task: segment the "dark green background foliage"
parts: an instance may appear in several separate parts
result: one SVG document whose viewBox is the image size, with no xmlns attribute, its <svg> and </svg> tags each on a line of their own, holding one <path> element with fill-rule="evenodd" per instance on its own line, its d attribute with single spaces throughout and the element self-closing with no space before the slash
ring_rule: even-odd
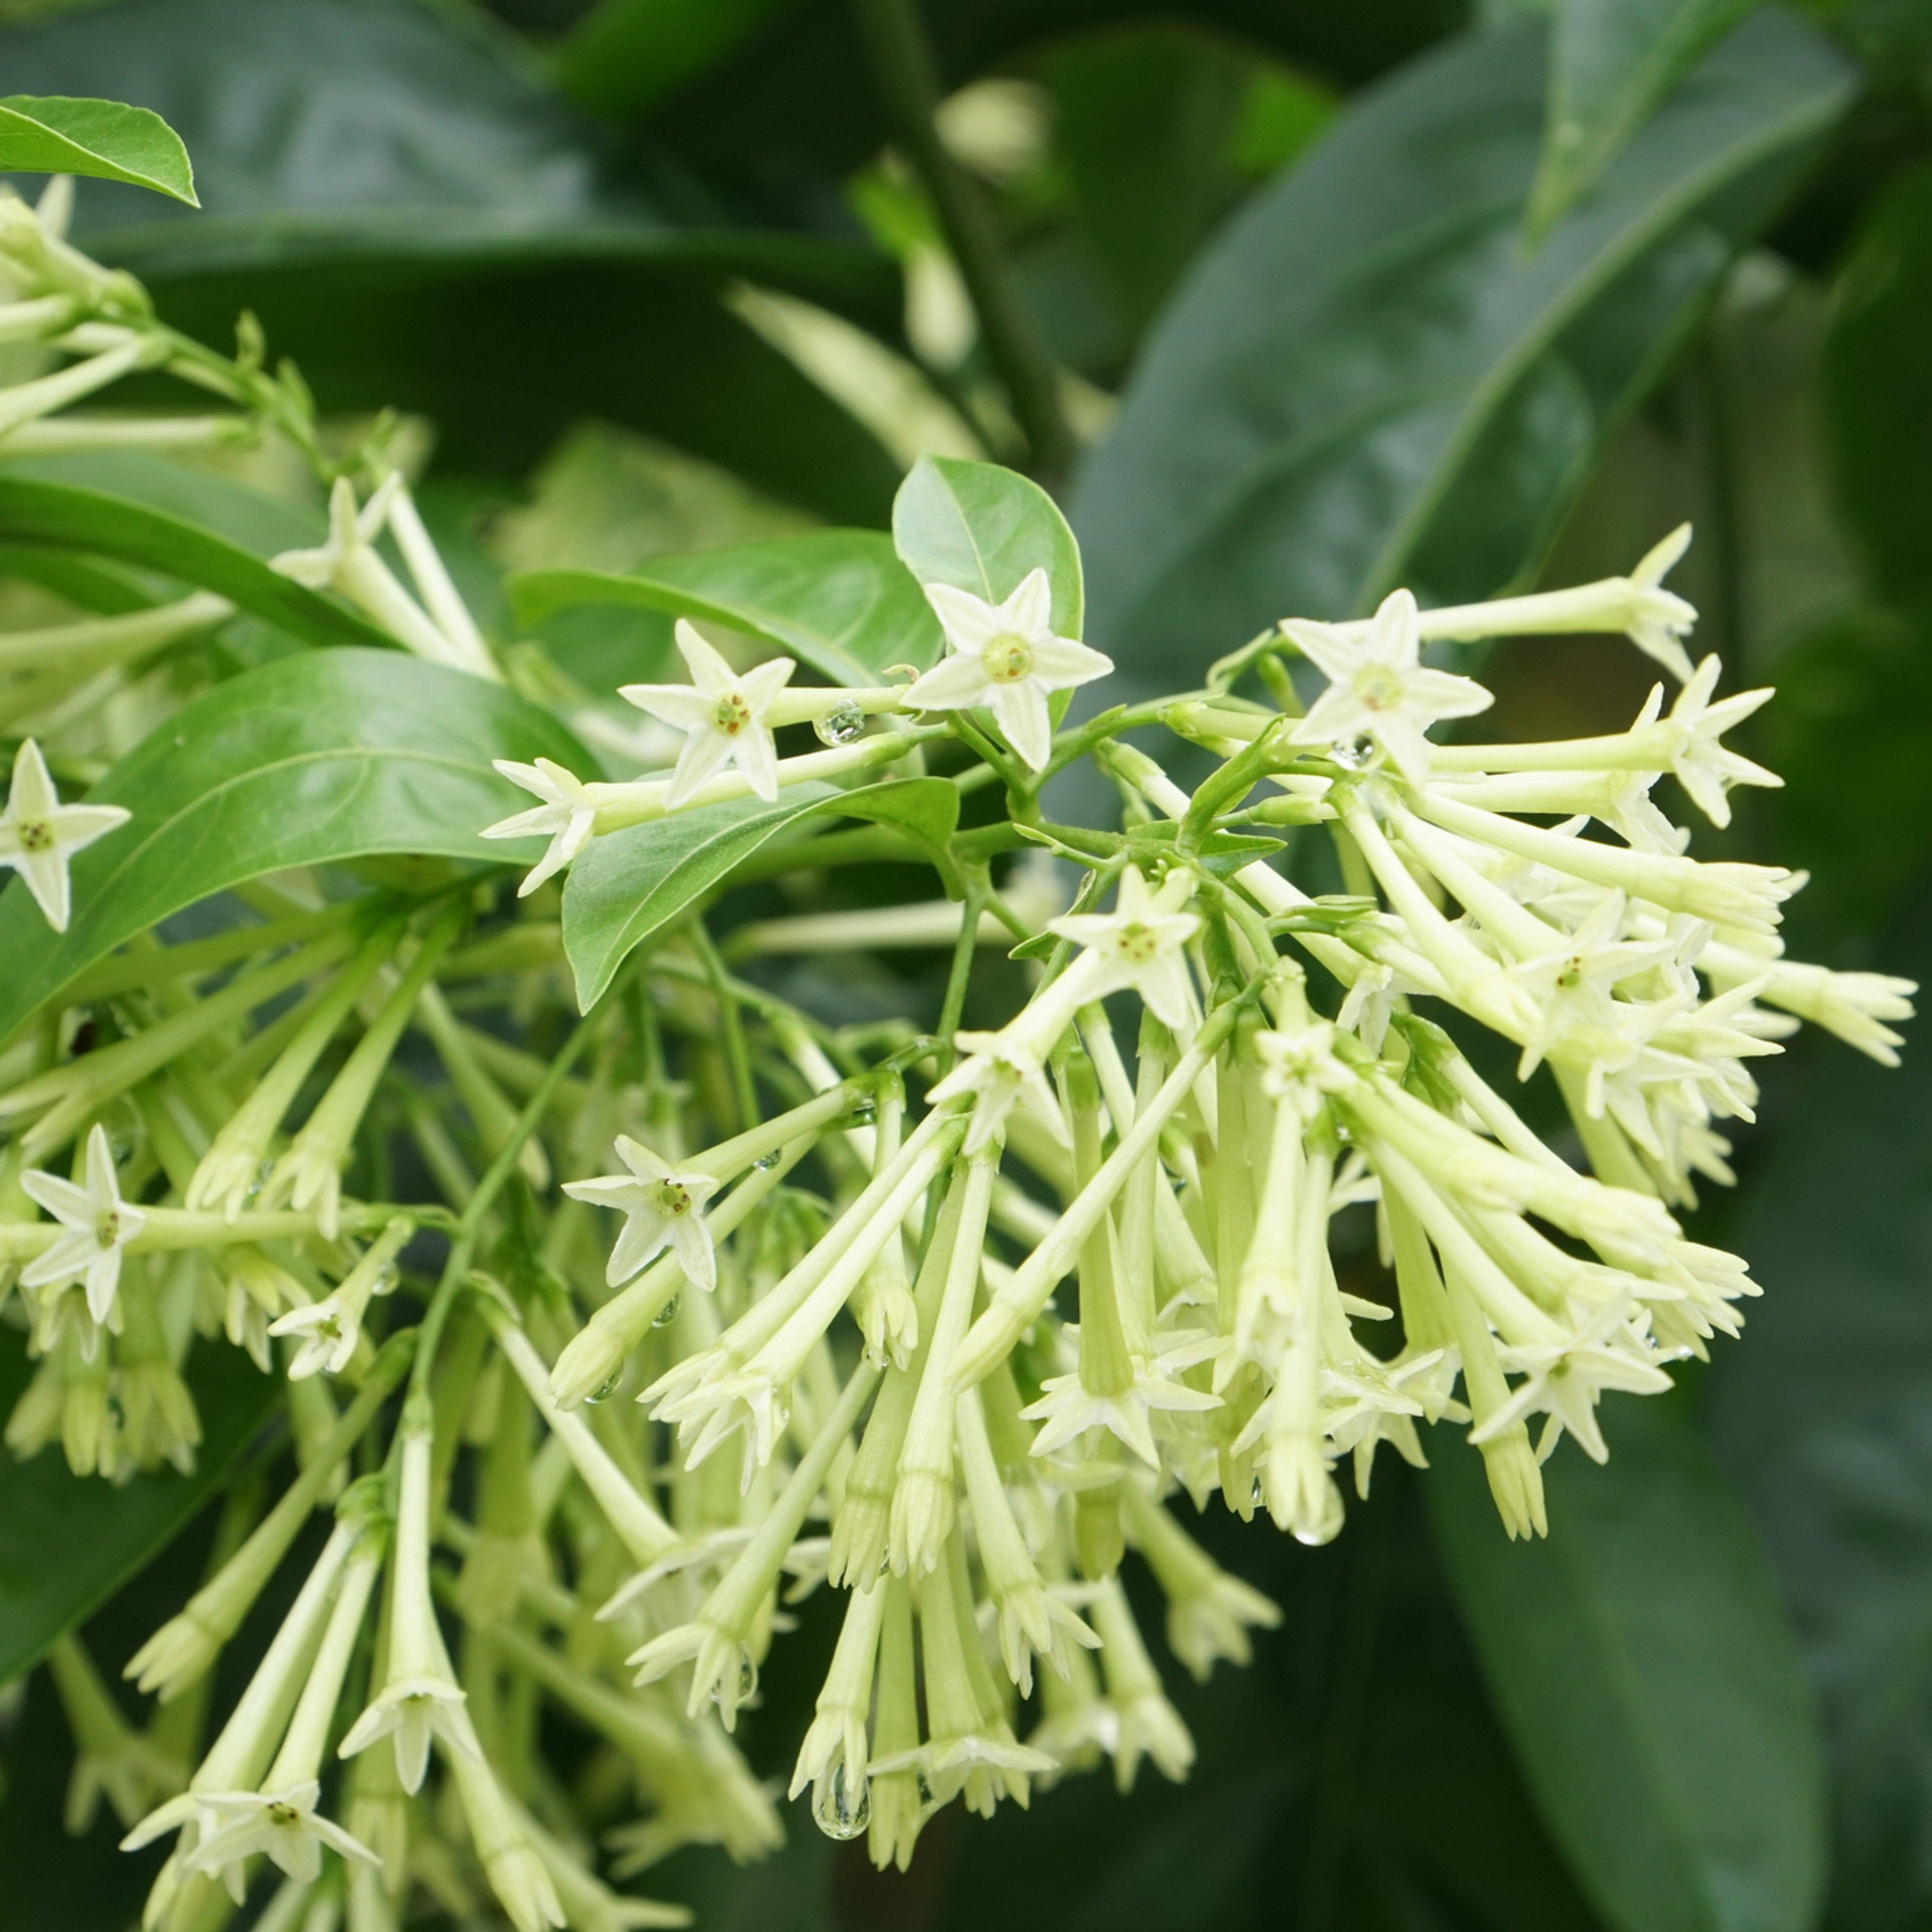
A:
<svg viewBox="0 0 1932 1932">
<path fill-rule="evenodd" d="M 1083 548 L 1088 629 L 1134 686 L 1174 687 L 1278 614 L 1351 615 L 1400 582 L 1437 602 L 1620 570 L 1684 515 L 1700 532 L 1682 579 L 1735 680 L 1781 686 L 1751 746 L 1790 779 L 1728 835 L 1732 850 L 1814 867 L 1793 946 L 1834 964 L 1932 974 L 1932 8 L 1928 0 L 923 0 L 942 94 L 993 78 L 1027 85 L 1045 135 L 976 180 L 1023 346 L 1072 373 L 1100 433 L 1070 467 L 1056 460 L 994 342 L 926 371 L 991 448 L 1054 490 Z M 1901 1932 L 1932 1925 L 1932 1066 L 1921 1042 L 1896 1074 L 1808 1041 L 1772 1069 L 1736 1199 L 1708 1204 L 1701 1232 L 1738 1246 L 1766 1289 L 1739 1342 L 1665 1401 L 1607 1404 L 1608 1469 L 1558 1453 L 1546 1544 L 1508 1545 L 1467 1455 L 1420 1475 L 1384 1463 L 1373 1502 L 1324 1550 L 1217 1520 L 1203 1534 L 1285 1609 L 1252 1670 L 1177 1690 L 1201 1751 L 1188 1785 L 1074 1780 L 990 1824 L 949 1814 L 902 1879 L 794 1822 L 782 1857 L 746 1871 L 688 1852 L 650 1876 L 715 1932 L 976 1927 L 1329 1932 Z M 76 238 L 146 279 L 168 320 L 224 344 L 245 307 L 337 416 L 394 406 L 434 435 L 426 501 L 478 608 L 590 691 L 654 671 L 676 612 L 722 616 L 846 678 L 937 648 L 916 604 L 889 635 L 854 632 L 842 600 L 898 572 L 884 536 L 813 535 L 820 521 L 884 530 L 910 430 L 787 350 L 746 289 L 804 302 L 903 358 L 936 354 L 904 302 L 939 231 L 900 164 L 857 9 L 836 0 L 58 1 L 6 9 L 0 166 L 52 166 L 76 141 L 124 178 L 80 185 Z M 473 828 L 509 806 L 476 746 L 592 764 L 541 710 L 428 665 L 421 711 L 374 721 L 358 677 L 356 621 L 263 567 L 274 550 L 318 538 L 320 514 L 244 484 L 156 463 L 101 460 L 0 466 L 0 542 L 8 571 L 114 610 L 135 572 L 218 589 L 242 606 L 194 763 L 122 767 L 194 862 L 113 932 L 8 929 L 0 1005 L 19 1014 L 139 926 L 262 866 L 392 845 L 380 796 L 330 815 L 331 739 L 381 728 L 412 809 L 408 848 L 484 860 Z M 249 1368 L 196 1388 L 208 1436 L 196 1476 L 78 1484 L 50 1456 L 0 1467 L 0 1673 L 80 1620 L 110 1668 L 182 1598 L 210 1536 L 209 1498 L 278 1453 Z M 489 532 L 556 496 L 556 445 L 587 419 L 615 427 L 752 508 L 712 529 L 715 558 L 648 532 L 501 586 Z M 0 1718 L 6 1922 L 103 1932 L 131 1923 L 148 1866 L 58 1832 L 66 1744 L 43 1676 Z M 1648 681 L 1618 645 L 1588 640 L 1495 653 L 1498 736 L 1618 728 Z M 749 1741 L 762 1771 L 786 1767 L 829 1636 L 818 1604 L 775 1658 Z M 226 770 L 302 760 L 312 811 L 208 835 L 196 818 Z M 570 889 L 611 901 L 607 976 L 664 879 L 632 876 L 619 836 Z M 106 135 L 56 112 L 62 95 L 130 101 L 179 131 L 194 174 L 146 121 Z M 750 806 L 692 818 L 696 870 L 775 831 Z M 916 838 L 952 805 L 913 784 L 878 788 L 873 814 Z M 931 542 L 944 549 L 944 471 L 934 470 Z"/>
</svg>

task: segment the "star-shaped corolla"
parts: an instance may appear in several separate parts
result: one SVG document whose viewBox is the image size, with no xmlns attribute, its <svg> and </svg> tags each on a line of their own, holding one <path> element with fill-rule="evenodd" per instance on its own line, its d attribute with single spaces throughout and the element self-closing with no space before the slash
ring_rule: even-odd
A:
<svg viewBox="0 0 1932 1932">
<path fill-rule="evenodd" d="M 1051 754 L 1052 726 L 1048 700 L 1052 693 L 1085 684 L 1112 672 L 1114 665 L 1108 656 L 1078 642 L 1056 635 L 1052 629 L 1052 591 L 1046 572 L 1036 567 L 1003 602 L 996 605 L 949 584 L 928 584 L 924 590 L 952 649 L 952 654 L 916 680 L 904 694 L 906 709 L 926 711 L 988 708 L 1007 742 L 1033 770 L 1042 770 Z"/>
<path fill-rule="evenodd" d="M 356 1311 L 344 1306 L 339 1297 L 332 1295 L 317 1303 L 305 1304 L 284 1313 L 268 1326 L 269 1335 L 300 1338 L 287 1372 L 290 1382 L 300 1381 L 319 1372 L 338 1375 L 352 1357 L 362 1330 Z"/>
<path fill-rule="evenodd" d="M 739 675 L 688 620 L 679 620 L 675 629 L 676 642 L 692 679 L 690 686 L 630 685 L 620 687 L 620 694 L 651 717 L 686 734 L 666 802 L 674 808 L 682 804 L 707 780 L 734 762 L 756 795 L 768 801 L 776 800 L 778 789 L 776 750 L 766 714 L 796 668 L 790 658 L 771 658 Z"/>
<path fill-rule="evenodd" d="M 463 1690 L 441 1672 L 426 1672 L 392 1678 L 364 1709 L 341 1742 L 338 1754 L 346 1760 L 386 1736 L 393 1738 L 398 1774 L 405 1791 L 412 1795 L 420 1789 L 426 1773 L 432 1738 L 441 1737 L 446 1749 L 475 1759 L 481 1754 Z"/>
<path fill-rule="evenodd" d="M 1640 650 L 1666 668 L 1682 682 L 1689 682 L 1693 671 L 1683 642 L 1694 626 L 1698 613 L 1688 601 L 1662 588 L 1661 580 L 1688 550 L 1692 538 L 1691 526 L 1687 522 L 1678 526 L 1645 555 L 1626 580 L 1630 602 L 1625 633 Z"/>
<path fill-rule="evenodd" d="M 1150 1426 L 1151 1412 L 1198 1412 L 1221 1406 L 1221 1397 L 1190 1388 L 1161 1372 L 1155 1364 L 1143 1360 L 1136 1363 L 1134 1378 L 1127 1388 L 1110 1394 L 1097 1394 L 1085 1388 L 1078 1372 L 1046 1378 L 1040 1398 L 1020 1412 L 1023 1418 L 1042 1423 L 1030 1452 L 1035 1456 L 1048 1456 L 1092 1430 L 1105 1429 L 1152 1468 L 1160 1468 L 1160 1458 Z"/>
<path fill-rule="evenodd" d="M 324 1846 L 374 1868 L 380 1862 L 372 1851 L 343 1828 L 316 1814 L 320 1783 L 312 1780 L 273 1792 L 208 1792 L 198 1801 L 214 1824 L 188 1859 L 190 1869 L 220 1875 L 238 1905 L 245 1897 L 248 1860 L 264 1852 L 288 1877 L 304 1886 L 312 1885 L 320 1877 Z"/>
<path fill-rule="evenodd" d="M 1666 723 L 1674 741 L 1670 767 L 1686 791 L 1714 826 L 1727 827 L 1731 817 L 1726 794 L 1738 783 L 1778 788 L 1784 782 L 1778 775 L 1721 746 L 1721 735 L 1756 711 L 1774 694 L 1769 687 L 1738 694 L 1712 704 L 1710 700 L 1722 668 L 1718 658 L 1713 655 L 1703 658 L 1680 692 Z"/>
<path fill-rule="evenodd" d="M 1329 625 L 1302 620 L 1285 620 L 1282 630 L 1330 680 L 1328 687 L 1289 734 L 1292 742 L 1305 745 L 1340 746 L 1367 736 L 1385 752 L 1406 778 L 1420 783 L 1429 773 L 1426 728 L 1441 720 L 1472 716 L 1490 706 L 1492 695 L 1474 680 L 1420 665 L 1417 606 L 1410 592 L 1398 589 L 1384 600 L 1366 634 L 1358 640 Z"/>
<path fill-rule="evenodd" d="M 716 1261 L 712 1238 L 699 1210 L 718 1185 L 716 1178 L 700 1171 L 678 1172 L 650 1148 L 627 1136 L 619 1136 L 615 1149 L 630 1173 L 566 1184 L 563 1190 L 574 1198 L 616 1209 L 627 1217 L 609 1258 L 606 1281 L 614 1288 L 628 1280 L 668 1246 L 674 1248 L 686 1277 L 693 1285 L 709 1291 L 716 1285 Z"/>
<path fill-rule="evenodd" d="M 1501 1352 L 1505 1365 L 1526 1375 L 1504 1402 L 1470 1436 L 1477 1445 L 1492 1439 L 1534 1412 L 1548 1418 L 1537 1450 L 1539 1461 L 1546 1460 L 1566 1429 L 1594 1460 L 1603 1464 L 1610 1454 L 1596 1418 L 1595 1408 L 1604 1390 L 1616 1390 L 1640 1394 L 1659 1394 L 1672 1387 L 1670 1378 L 1645 1352 L 1645 1345 L 1631 1330 L 1628 1309 L 1613 1304 L 1579 1334 L 1550 1343 L 1506 1348 Z"/>
<path fill-rule="evenodd" d="M 1086 947 L 1105 962 L 1107 982 L 1102 992 L 1132 987 L 1159 1020 L 1174 1031 L 1189 1028 L 1195 1009 L 1184 948 L 1201 927 L 1198 916 L 1182 910 L 1192 894 L 1193 880 L 1179 867 L 1169 874 L 1157 892 L 1150 892 L 1138 868 L 1130 863 L 1121 873 L 1115 909 L 1112 914 L 1069 915 L 1049 922 L 1048 932 Z"/>
<path fill-rule="evenodd" d="M 72 908 L 69 866 L 73 855 L 127 821 L 130 814 L 116 805 L 62 804 L 36 741 L 30 738 L 22 743 L 14 760 L 8 808 L 0 816 L 0 866 L 16 869 L 50 926 L 57 932 L 66 931 Z"/>
<path fill-rule="evenodd" d="M 484 829 L 480 836 L 490 840 L 544 836 L 550 840 L 548 850 L 520 884 L 518 896 L 524 897 L 574 860 L 594 833 L 596 808 L 584 784 L 565 767 L 540 756 L 532 765 L 503 759 L 493 761 L 499 773 L 541 800 L 536 807 L 513 814 Z"/>
<path fill-rule="evenodd" d="M 124 1246 L 145 1226 L 146 1214 L 122 1198 L 111 1146 L 104 1127 L 96 1123 L 86 1142 L 84 1186 L 41 1170 L 28 1170 L 20 1177 L 25 1192 L 68 1230 L 22 1270 L 20 1280 L 23 1288 L 33 1288 L 83 1281 L 88 1313 L 97 1324 L 106 1322 L 118 1288 Z"/>
<path fill-rule="evenodd" d="M 929 1099 L 935 1106 L 968 1094 L 973 1097 L 973 1111 L 962 1151 L 970 1156 L 986 1148 L 1016 1104 L 1021 1104 L 1063 1145 L 1071 1146 L 1071 1138 L 1040 1055 L 1022 1040 L 1010 1036 L 1009 1032 L 986 1033 L 963 1030 L 955 1034 L 955 1045 L 967 1056 L 931 1090 Z"/>
</svg>

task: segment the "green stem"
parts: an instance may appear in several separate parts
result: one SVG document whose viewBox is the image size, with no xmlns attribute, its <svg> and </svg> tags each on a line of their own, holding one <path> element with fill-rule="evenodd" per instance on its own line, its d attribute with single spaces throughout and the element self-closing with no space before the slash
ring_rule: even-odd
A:
<svg viewBox="0 0 1932 1932">
<path fill-rule="evenodd" d="M 952 1042 L 959 1026 L 969 980 L 976 956 L 980 918 L 990 896 L 988 884 L 983 868 L 968 875 L 959 935 L 955 943 L 937 1031 L 940 1043 L 938 1071 L 941 1077 L 950 1071 L 956 1057 Z"/>
<path fill-rule="evenodd" d="M 755 1088 L 739 1005 L 727 968 L 700 917 L 692 919 L 688 929 L 718 1009 L 720 1039 L 730 1081 L 741 1132 L 748 1132 L 759 1120 Z"/>
<path fill-rule="evenodd" d="M 1035 470 L 1048 480 L 1064 476 L 1076 452 L 1076 442 L 1060 407 L 1057 372 L 1016 298 L 992 213 L 977 185 L 944 146 L 935 118 L 942 96 L 937 61 L 915 0 L 854 0 L 856 20 L 884 103 L 908 160 L 928 194 L 978 316 L 988 357 L 1007 392 L 1016 418 L 1028 439 Z"/>
</svg>

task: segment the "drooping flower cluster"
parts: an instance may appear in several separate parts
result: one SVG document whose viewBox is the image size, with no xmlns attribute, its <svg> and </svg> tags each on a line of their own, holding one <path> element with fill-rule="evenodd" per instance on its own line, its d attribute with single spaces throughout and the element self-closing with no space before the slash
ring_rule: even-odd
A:
<svg viewBox="0 0 1932 1932">
<path fill-rule="evenodd" d="M 268 1880 L 291 1915 L 314 1893 L 358 1932 L 400 1924 L 418 1892 L 466 1918 L 490 1894 L 520 1932 L 682 1922 L 619 1884 L 685 1844 L 761 1856 L 785 1828 L 733 1736 L 796 1600 L 837 1592 L 840 1631 L 790 1784 L 823 1830 L 903 1867 L 933 1811 L 958 1797 L 981 1812 L 1079 1768 L 1184 1776 L 1194 1750 L 1122 1578 L 1143 1564 L 1165 1603 L 1166 1647 L 1194 1675 L 1245 1660 L 1276 1607 L 1210 1558 L 1189 1524 L 1217 1502 L 1320 1544 L 1370 1488 L 1377 1454 L 1479 1454 L 1511 1535 L 1546 1527 L 1540 1464 L 1564 1433 L 1600 1460 L 1615 1446 L 1613 1394 L 1659 1394 L 1756 1292 L 1741 1260 L 1688 1239 L 1680 1219 L 1755 1104 L 1750 1064 L 1806 1019 L 1888 1060 L 1912 988 L 1786 960 L 1777 934 L 1790 873 L 1698 860 L 1652 791 L 1666 778 L 1720 826 L 1732 787 L 1776 780 L 1723 742 L 1767 694 L 1717 697 L 1720 668 L 1683 650 L 1695 614 L 1660 585 L 1682 536 L 1608 584 L 1433 612 L 1398 591 L 1362 623 L 1286 622 L 1214 668 L 1204 689 L 1058 731 L 1052 700 L 1111 668 L 1053 626 L 1056 587 L 1043 568 L 994 590 L 926 585 L 947 650 L 907 682 L 806 688 L 790 662 L 678 629 L 690 684 L 628 686 L 622 694 L 682 736 L 670 767 L 622 779 L 506 760 L 499 769 L 538 802 L 487 829 L 526 868 L 520 881 L 255 880 L 200 937 L 112 952 L 79 972 L 0 1058 L 0 1280 L 38 1366 L 6 1436 L 106 1477 L 194 1459 L 200 1426 L 188 1383 L 202 1351 L 236 1346 L 281 1384 L 296 1468 L 266 1507 L 230 1503 L 203 1585 L 128 1666 L 161 1710 L 136 1729 L 72 1637 L 50 1660 L 80 1748 L 74 1816 L 106 1796 L 139 1845 L 167 1844 L 146 1924 L 190 1932 Z M 556 877 L 614 830 L 917 769 L 1006 789 L 1009 815 L 945 845 L 946 900 L 724 926 L 693 902 L 660 922 L 581 1018 L 564 992 L 571 909 Z M 500 674 L 400 481 L 374 464 L 331 481 L 329 540 L 277 566 L 453 673 Z M 1684 681 L 1618 734 L 1563 743 L 1482 742 L 1483 688 L 1423 659 L 1432 643 L 1573 629 L 1623 633 Z M 58 352 L 124 364 L 190 356 L 130 292 L 9 202 L 0 244 Z M 950 947 L 939 1022 L 842 1026 L 772 990 L 763 950 Z M 0 860 L 24 872 L 0 917 L 68 920 L 70 850 L 142 830 L 101 804 L 62 804 L 32 739 L 16 754 Z M 1464 1049 L 1478 1028 L 1499 1036 L 1568 1115 L 1582 1160 L 1564 1158 Z M 207 1725 L 211 1673 L 280 1573 L 305 1561 L 292 1602 L 232 1709 Z M 1117 825 L 1055 826 L 1040 808 L 1042 775 L 1086 754 L 1118 790 Z M 56 748 L 70 685 L 0 640 L 18 716 Z M 246 356 L 220 376 L 244 424 L 306 422 L 292 377 L 266 387 Z M 1122 733 L 1162 722 L 1220 760 L 1192 795 Z M 982 949 L 1018 942 L 1024 994 L 962 1024 Z M 207 604 L 116 635 L 114 670 L 226 614 Z M 811 870 L 934 853 L 814 840 Z M 1078 873 L 1072 904 L 1045 902 L 1024 846 Z M 559 1721 L 580 1748 L 574 1797 L 546 1753 Z"/>
</svg>

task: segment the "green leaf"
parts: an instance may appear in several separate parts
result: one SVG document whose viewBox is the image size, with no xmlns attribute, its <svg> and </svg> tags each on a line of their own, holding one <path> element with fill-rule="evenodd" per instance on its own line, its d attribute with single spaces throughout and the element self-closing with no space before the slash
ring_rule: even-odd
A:
<svg viewBox="0 0 1932 1932">
<path fill-rule="evenodd" d="M 892 537 L 898 556 L 917 582 L 949 584 L 994 604 L 1003 602 L 1035 568 L 1045 569 L 1052 586 L 1053 626 L 1058 634 L 1078 639 L 1085 612 L 1080 550 L 1058 507 L 1038 484 L 999 465 L 927 455 L 908 475 L 892 505 Z"/>
<path fill-rule="evenodd" d="M 1610 1462 L 1600 1470 L 1568 1444 L 1544 1470 L 1551 1530 L 1547 1540 L 1512 1545 L 1497 1521 L 1479 1456 L 1454 1444 L 1436 1456 L 1425 1486 L 1449 1577 L 1507 1733 L 1538 1809 L 1595 1910 L 1616 1932 L 1808 1932 L 1825 1872 L 1824 1786 L 1815 1719 L 1794 1636 L 1783 1615 L 1762 1550 L 1736 1494 L 1671 1401 L 1619 1401 L 1610 1413 Z"/>
<path fill-rule="evenodd" d="M 555 50 L 552 67 L 557 84 L 567 95 L 590 111 L 614 115 L 639 115 L 736 50 L 789 0 L 602 0 L 578 20 Z"/>
<path fill-rule="evenodd" d="M 345 649 L 290 656 L 226 681 L 165 721 L 87 795 L 92 802 L 124 806 L 132 820 L 79 854 L 72 867 L 75 914 L 66 934 L 55 934 L 28 907 L 17 883 L 0 892 L 0 1040 L 10 1036 L 38 1007 L 106 952 L 187 905 L 268 872 L 379 854 L 431 856 L 502 865 L 533 856 L 535 847 L 482 841 L 479 830 L 528 801 L 490 767 L 496 757 L 526 761 L 542 754 L 580 770 L 592 766 L 589 753 L 554 718 L 503 687 L 394 652 Z"/>
<path fill-rule="evenodd" d="M 696 808 L 599 837 L 578 857 L 571 871 L 564 892 L 562 928 L 566 953 L 574 974 L 579 1004 L 586 1012 L 605 990 L 623 962 L 637 946 L 688 911 L 737 865 L 773 838 L 817 814 L 857 817 L 894 827 L 937 856 L 956 824 L 959 794 L 949 782 L 935 778 L 892 781 L 845 792 L 816 782 L 785 789 L 774 804 L 751 797 Z"/>
<path fill-rule="evenodd" d="M 914 580 L 899 562 L 890 538 L 871 531 L 830 530 L 748 543 L 688 556 L 655 557 L 626 574 L 578 570 L 537 571 L 512 578 L 508 589 L 518 624 L 532 628 L 562 609 L 584 604 L 620 604 L 716 621 L 777 645 L 836 683 L 875 686 L 888 665 L 902 662 L 923 669 L 937 659 L 943 645 L 939 627 Z"/>
<path fill-rule="evenodd" d="M 159 116 L 146 109 L 104 100 L 16 95 L 0 98 L 0 172 L 64 173 L 110 180 L 152 190 L 193 206 L 198 206 L 190 158 L 180 138 Z"/>
<path fill-rule="evenodd" d="M 1835 289 L 1822 368 L 1826 427 L 1838 503 L 1879 586 L 1894 596 L 1921 596 L 1932 589 L 1932 549 L 1924 536 L 1932 526 L 1932 446 L 1922 428 L 1932 411 L 1932 364 L 1925 355 L 1925 318 L 1932 301 L 1932 165 L 1922 163 L 1900 175 L 1873 202 L 1862 219 L 1850 260 Z"/>
<path fill-rule="evenodd" d="M 1660 372 L 1742 244 L 1762 226 L 1848 94 L 1847 68 L 1822 38 L 1790 19 L 1756 16 L 1700 64 L 1605 178 L 1600 190 L 1526 257 L 1517 217 L 1533 167 L 1541 105 L 1543 34 L 1534 22 L 1451 44 L 1353 103 L 1310 154 L 1221 231 L 1157 327 L 1111 432 L 1079 478 L 1072 511 L 1094 590 L 1091 639 L 1130 669 L 1158 667 L 1165 686 L 1289 611 L 1334 619 L 1367 608 L 1401 582 L 1428 604 L 1486 596 L 1532 568 L 1607 435 Z"/>
<path fill-rule="evenodd" d="M 0 539 L 8 543 L 62 548 L 140 566 L 220 595 L 299 639 L 315 644 L 391 643 L 386 635 L 356 614 L 269 568 L 261 556 L 188 519 L 123 496 L 40 479 L 18 465 L 0 469 Z"/>
<path fill-rule="evenodd" d="M 219 1343 L 194 1351 L 187 1374 L 203 1432 L 192 1474 L 168 1471 L 137 1475 L 123 1484 L 72 1474 L 56 1444 L 26 1462 L 0 1455 L 0 1682 L 9 1682 L 32 1664 L 54 1640 L 81 1622 L 167 1546 L 195 1518 L 274 1407 L 279 1392 L 277 1378 L 262 1375 L 242 1351 Z M 21 1339 L 10 1334 L 0 1339 L 0 1409 L 9 1413 L 32 1374 Z"/>
<path fill-rule="evenodd" d="M 1932 1815 L 1932 1300 L 1927 1294 L 1932 1267 L 1932 1072 L 1922 1024 L 1912 1028 L 1900 1067 L 1888 1070 L 1834 1042 L 1819 1041 L 1802 1082 L 1779 1097 L 1780 1131 L 1747 1184 L 1728 1242 L 1748 1256 L 1766 1293 L 1751 1305 L 1745 1340 L 1717 1363 L 1710 1405 L 1714 1448 L 1754 1508 L 1822 1694 L 1832 1755 L 1835 1825 L 1829 1924 L 1839 1932 L 1876 1932 L 1926 1924 L 1932 1912 L 1927 1822 Z M 1876 964 L 1892 972 L 1932 980 L 1932 895 L 1922 888 Z"/>
<path fill-rule="evenodd" d="M 1684 74 L 1753 4 L 1753 0 L 1562 0 L 1556 13 L 1550 50 L 1546 119 L 1541 154 L 1529 199 L 1527 220 L 1532 236 L 1540 238 L 1598 180 Z"/>
<path fill-rule="evenodd" d="M 358 0 L 146 0 L 0 32 L 8 74 L 38 86 L 118 93 L 153 103 L 195 149 L 206 214 L 190 223 L 109 184 L 81 189 L 74 236 L 98 257 L 142 276 L 166 320 L 209 341 L 230 340 L 239 309 L 255 310 L 276 353 L 294 356 L 328 412 L 402 407 L 433 418 L 446 465 L 520 478 L 563 429 L 590 415 L 650 434 L 736 471 L 766 491 L 838 521 L 883 524 L 898 470 L 876 439 L 729 308 L 738 279 L 816 302 L 888 335 L 896 331 L 902 302 L 896 266 L 854 240 L 736 222 L 682 167 L 622 159 L 608 136 L 542 88 L 524 47 L 476 9 L 370 5 Z"/>
</svg>

